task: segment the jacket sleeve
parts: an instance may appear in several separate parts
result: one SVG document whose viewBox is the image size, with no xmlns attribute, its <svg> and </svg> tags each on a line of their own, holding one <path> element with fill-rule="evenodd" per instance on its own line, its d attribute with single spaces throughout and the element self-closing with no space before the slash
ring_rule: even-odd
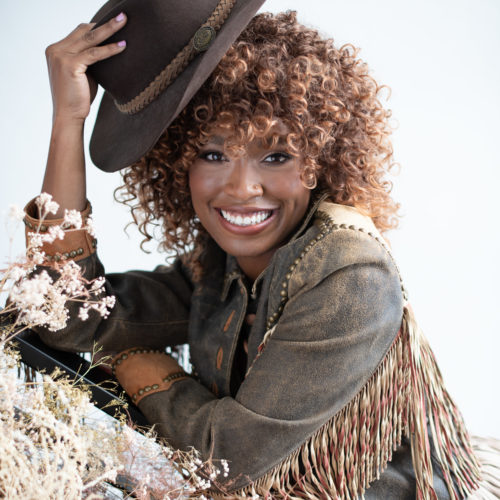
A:
<svg viewBox="0 0 500 500">
<path fill-rule="evenodd" d="M 83 268 L 86 279 L 104 276 L 106 293 L 115 296 L 116 302 L 108 317 L 104 319 L 94 311 L 90 310 L 88 319 L 83 321 L 78 318 L 79 303 L 68 303 L 69 316 L 67 326 L 63 329 L 53 332 L 41 327 L 35 329 L 43 341 L 50 346 L 64 350 L 81 352 L 92 351 L 95 345 L 106 351 L 120 351 L 136 346 L 160 349 L 165 347 L 187 343 L 187 334 L 189 318 L 189 311 L 192 289 L 190 280 L 179 259 L 170 267 L 160 266 L 153 271 L 134 271 L 106 274 L 95 252 L 88 257 L 77 262 Z"/>
<path fill-rule="evenodd" d="M 169 390 L 145 397 L 138 406 L 152 423 L 158 423 L 157 429 L 177 447 L 195 446 L 206 457 L 223 458 L 229 460 L 231 489 L 236 490 L 283 467 L 304 448 L 311 445 L 311 437 L 330 422 L 352 401 L 374 373 L 393 343 L 401 323 L 402 313 L 401 287 L 397 271 L 386 251 L 366 235 L 341 230 L 330 235 L 297 265 L 289 282 L 288 299 L 280 318 L 234 399 L 229 397 L 217 399 L 205 387 L 191 379 L 180 381 Z M 332 248 L 343 249 L 332 254 Z"/>
<path fill-rule="evenodd" d="M 42 248 L 46 256 L 45 268 L 51 272 L 50 263 L 61 258 L 72 259 L 81 267 L 84 278 L 91 280 L 101 276 L 105 277 L 105 288 L 108 295 L 114 295 L 117 301 L 108 318 L 104 319 L 94 311 L 90 310 L 88 319 L 83 321 L 78 318 L 79 303 L 72 302 L 66 303 L 69 312 L 67 326 L 63 329 L 54 332 L 42 327 L 34 328 L 44 342 L 53 347 L 64 350 L 81 352 L 92 351 L 95 345 L 106 351 L 119 351 L 136 346 L 159 348 L 186 343 L 192 287 L 192 283 L 188 272 L 178 259 L 171 267 L 161 266 L 150 272 L 134 271 L 106 275 L 104 268 L 96 253 L 96 240 L 84 229 L 68 231 L 63 240 L 56 239 L 52 244 L 45 243 Z M 33 199 L 25 208 L 26 239 L 28 244 L 33 230 L 37 229 L 42 233 L 50 230 L 50 226 L 62 224 L 63 219 L 54 219 L 41 222 L 37 218 L 36 206 Z M 84 224 L 91 211 L 89 203 L 81 214 Z"/>
</svg>

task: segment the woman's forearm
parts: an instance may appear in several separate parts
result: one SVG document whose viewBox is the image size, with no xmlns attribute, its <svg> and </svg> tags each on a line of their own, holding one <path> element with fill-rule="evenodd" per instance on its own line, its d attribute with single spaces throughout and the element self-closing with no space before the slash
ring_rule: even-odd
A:
<svg viewBox="0 0 500 500">
<path fill-rule="evenodd" d="M 59 211 L 50 217 L 54 218 L 62 217 L 65 209 L 75 209 L 80 211 L 84 209 L 86 204 L 86 179 L 83 140 L 84 120 L 63 120 L 56 117 L 53 124 L 48 155 L 47 164 L 41 192 L 46 192 L 52 195 L 54 199 L 59 205 Z"/>
<path fill-rule="evenodd" d="M 63 216 L 65 209 L 84 210 L 86 202 L 86 187 L 83 139 L 84 124 L 97 91 L 97 83 L 86 73 L 89 65 L 122 52 L 126 46 L 126 41 L 103 44 L 110 36 L 120 30 L 126 22 L 126 15 L 122 13 L 94 30 L 95 23 L 81 24 L 67 36 L 46 48 L 46 55 L 53 102 L 53 125 L 49 149 L 47 165 L 42 190 L 52 195 L 60 206 L 58 212 L 50 217 L 57 218 Z"/>
</svg>

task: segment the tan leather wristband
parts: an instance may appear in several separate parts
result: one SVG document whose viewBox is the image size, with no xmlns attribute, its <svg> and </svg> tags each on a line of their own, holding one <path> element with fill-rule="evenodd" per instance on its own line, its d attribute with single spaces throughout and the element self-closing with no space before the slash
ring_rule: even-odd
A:
<svg viewBox="0 0 500 500">
<path fill-rule="evenodd" d="M 168 390 L 175 382 L 190 377 L 179 365 L 177 361 L 162 351 L 151 349 L 135 347 L 124 351 L 115 356 L 112 361 L 112 371 L 125 391 L 131 398 L 136 405 L 146 396 L 152 394 Z"/>
<path fill-rule="evenodd" d="M 97 241 L 84 229 L 78 229 L 65 232 L 65 236 L 63 240 L 56 239 L 53 243 L 44 243 L 41 249 L 45 253 L 46 259 L 45 264 L 50 264 L 50 262 L 64 260 L 73 260 L 77 261 L 87 257 L 96 251 L 96 245 Z M 38 208 L 35 203 L 35 198 L 26 205 L 25 210 L 26 215 L 24 219 L 25 227 L 26 245 L 28 246 L 30 242 L 30 237 L 29 233 L 35 232 L 37 229 L 42 234 L 48 231 L 51 226 L 62 225 L 64 218 L 52 219 L 45 219 L 42 223 L 38 217 Z M 91 205 L 87 201 L 87 206 L 81 213 L 83 225 L 85 225 L 87 219 L 91 213 Z"/>
</svg>

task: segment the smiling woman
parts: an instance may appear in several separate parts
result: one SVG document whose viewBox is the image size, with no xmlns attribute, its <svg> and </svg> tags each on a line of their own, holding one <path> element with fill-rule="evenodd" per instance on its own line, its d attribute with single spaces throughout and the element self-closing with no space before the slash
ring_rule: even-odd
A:
<svg viewBox="0 0 500 500">
<path fill-rule="evenodd" d="M 224 251 L 235 257 L 241 269 L 248 278 L 255 280 L 268 265 L 275 251 L 286 243 L 290 235 L 303 219 L 309 205 L 310 191 L 302 182 L 303 159 L 286 151 L 282 141 L 274 141 L 277 146 L 271 147 L 272 141 L 267 142 L 257 137 L 244 145 L 238 156 L 226 151 L 224 144 L 232 139 L 227 133 L 227 137 L 216 135 L 209 137 L 206 144 L 201 147 L 199 156 L 189 169 L 189 184 L 193 207 L 203 227 Z"/>
<path fill-rule="evenodd" d="M 179 448 L 197 447 L 205 458 L 230 460 L 230 475 L 217 495 L 236 497 L 400 499 L 419 498 L 462 499 L 474 494 L 487 495 L 483 479 L 494 467 L 479 460 L 456 405 L 446 391 L 430 347 L 417 327 L 399 271 L 383 233 L 396 225 L 397 207 L 385 176 L 392 163 L 389 116 L 379 100 L 381 90 L 352 46 L 339 47 L 298 22 L 294 13 L 254 15 L 261 1 L 205 0 L 192 10 L 185 0 L 153 1 L 156 8 L 149 11 L 141 2 L 110 0 L 94 17 L 96 23 L 82 25 L 47 51 L 54 103 L 54 123 L 44 186 L 65 209 L 91 210 L 86 200 L 82 131 L 97 81 L 106 88 L 90 147 L 95 163 L 106 170 L 124 169 L 121 192 L 146 240 L 151 238 L 148 228 L 160 224 L 162 247 L 178 254 L 172 265 L 149 272 L 136 271 L 106 275 L 106 290 L 116 296 L 116 305 L 106 321 L 91 316 L 84 324 L 75 317 L 61 333 L 38 331 L 45 342 L 64 349 L 86 351 L 96 342 L 114 355 L 113 374 L 161 435 Z M 104 272 L 93 241 L 82 229 L 72 240 L 89 250 L 84 259 L 75 258 L 90 278 Z M 165 347 L 189 342 L 193 374 L 187 374 L 165 351 Z M 49 262 L 69 250 L 61 244 L 46 249 Z M 27 224 L 37 223 L 33 204 L 27 206 Z"/>
</svg>

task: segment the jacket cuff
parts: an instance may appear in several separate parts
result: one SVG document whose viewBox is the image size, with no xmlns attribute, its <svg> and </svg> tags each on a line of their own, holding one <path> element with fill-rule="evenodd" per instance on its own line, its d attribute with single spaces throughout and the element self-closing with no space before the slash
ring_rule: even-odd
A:
<svg viewBox="0 0 500 500">
<path fill-rule="evenodd" d="M 40 249 L 45 253 L 45 260 L 44 264 L 49 264 L 54 261 L 69 260 L 79 261 L 95 253 L 97 241 L 86 229 L 73 229 L 66 231 L 63 240 L 56 238 L 52 243 L 44 242 Z M 61 226 L 65 218 L 49 219 L 40 220 L 37 206 L 33 198 L 26 206 L 24 210 L 26 215 L 24 219 L 25 227 L 26 246 L 29 246 L 33 232 L 37 231 L 42 235 L 48 232 L 50 227 L 57 226 Z M 82 225 L 85 226 L 92 210 L 88 200 L 85 209 L 80 212 L 82 219 Z"/>
<path fill-rule="evenodd" d="M 122 387 L 136 405 L 146 396 L 159 392 L 167 391 L 175 382 L 190 377 L 178 364 L 177 361 L 168 355 L 163 351 L 145 348 L 135 347 L 121 352 L 114 357 L 112 361 L 112 373 L 118 380 Z"/>
</svg>

